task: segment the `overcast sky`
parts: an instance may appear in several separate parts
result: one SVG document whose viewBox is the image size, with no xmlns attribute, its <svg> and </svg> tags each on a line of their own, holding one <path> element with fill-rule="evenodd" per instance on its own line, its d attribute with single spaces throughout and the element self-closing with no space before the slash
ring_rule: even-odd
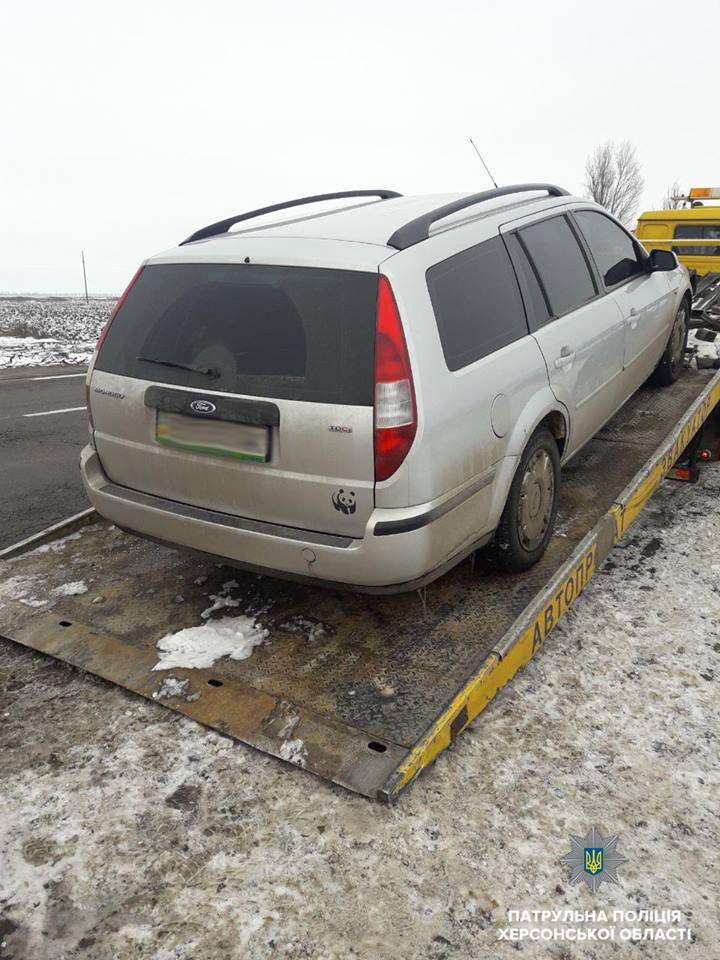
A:
<svg viewBox="0 0 720 960">
<path fill-rule="evenodd" d="M 467 139 L 473 136 L 499 184 L 545 179 L 582 192 L 586 155 L 605 138 L 634 141 L 647 183 L 642 208 L 659 205 L 665 189 L 677 178 L 684 185 L 720 185 L 720 124 L 709 119 L 718 85 L 717 2 L 579 2 L 416 0 L 346 2 L 263 0 L 153 0 L 113 2 L 0 0 L 0 218 L 0 292 L 69 292 L 81 290 L 80 248 L 85 249 L 91 293 L 119 293 L 143 257 L 176 244 L 197 227 L 243 210 L 298 196 L 341 189 L 386 187 L 405 193 L 472 191 L 491 186 Z"/>
</svg>

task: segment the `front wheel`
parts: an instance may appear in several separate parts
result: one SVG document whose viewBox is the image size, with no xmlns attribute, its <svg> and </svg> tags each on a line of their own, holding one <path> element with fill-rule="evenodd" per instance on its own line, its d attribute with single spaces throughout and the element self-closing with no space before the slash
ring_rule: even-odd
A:
<svg viewBox="0 0 720 960">
<path fill-rule="evenodd" d="M 689 313 L 687 301 L 683 301 L 677 312 L 671 334 L 665 350 L 658 364 L 649 379 L 652 384 L 663 386 L 669 386 L 676 382 L 682 371 L 689 330 Z"/>
<path fill-rule="evenodd" d="M 560 459 L 556 441 L 548 430 L 540 428 L 532 436 L 521 457 L 495 537 L 492 550 L 497 565 L 510 572 L 524 571 L 539 561 L 546 549 L 552 533 L 557 512 L 560 482 Z"/>
</svg>

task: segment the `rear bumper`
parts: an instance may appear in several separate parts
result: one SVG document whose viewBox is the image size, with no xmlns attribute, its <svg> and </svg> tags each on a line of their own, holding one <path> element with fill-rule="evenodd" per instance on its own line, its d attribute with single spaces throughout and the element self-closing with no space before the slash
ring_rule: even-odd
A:
<svg viewBox="0 0 720 960">
<path fill-rule="evenodd" d="M 113 484 L 103 471 L 96 451 L 89 445 L 81 453 L 81 472 L 88 497 L 98 513 L 122 528 L 163 543 L 208 554 L 228 564 L 264 574 L 304 580 L 321 585 L 374 593 L 412 590 L 432 581 L 491 538 L 485 529 L 493 475 L 472 483 L 462 495 L 408 510 L 374 510 L 364 537 L 357 539 L 301 530 L 223 514 L 130 490 Z"/>
</svg>

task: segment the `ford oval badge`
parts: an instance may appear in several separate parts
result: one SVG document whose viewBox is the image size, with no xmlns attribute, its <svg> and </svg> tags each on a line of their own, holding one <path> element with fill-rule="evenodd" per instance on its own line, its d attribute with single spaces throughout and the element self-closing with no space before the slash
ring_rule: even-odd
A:
<svg viewBox="0 0 720 960">
<path fill-rule="evenodd" d="M 210 414 L 216 411 L 216 405 L 207 400 L 201 399 L 190 401 L 190 408 L 193 412 L 201 414 Z"/>
</svg>

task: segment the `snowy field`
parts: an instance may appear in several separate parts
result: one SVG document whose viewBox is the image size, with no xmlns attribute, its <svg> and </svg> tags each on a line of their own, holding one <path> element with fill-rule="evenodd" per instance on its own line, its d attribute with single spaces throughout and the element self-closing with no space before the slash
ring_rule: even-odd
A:
<svg viewBox="0 0 720 960">
<path fill-rule="evenodd" d="M 110 315 L 115 302 L 115 298 L 94 298 L 86 302 L 84 298 L 0 296 L 0 369 L 42 365 L 85 364 L 90 360 L 100 330 Z"/>
<path fill-rule="evenodd" d="M 448 751 L 408 789 L 395 808 L 372 803 L 179 717 L 176 713 L 6 641 L 0 641 L 0 956 L 5 960 L 311 960 L 499 960 L 521 956 L 529 960 L 716 959 L 720 956 L 720 873 L 720 758 L 720 586 L 720 466 L 712 465 L 695 488 L 667 481 L 538 654 Z M 511 943 L 498 941 L 510 910 L 678 910 L 693 939 L 688 942 Z M 33 581 L 29 559 L 12 560 L 0 569 L 1 602 L 47 606 L 49 591 L 64 589 L 67 596 L 92 593 L 96 573 L 84 554 L 96 533 L 92 527 L 38 554 L 53 559 L 52 585 Z M 616 886 L 603 885 L 597 894 L 568 884 L 569 868 L 561 863 L 571 836 L 593 827 L 619 836 L 618 850 L 627 858 Z M 231 580 L 217 596 L 198 578 L 214 623 L 251 613 L 235 603 Z"/>
</svg>

